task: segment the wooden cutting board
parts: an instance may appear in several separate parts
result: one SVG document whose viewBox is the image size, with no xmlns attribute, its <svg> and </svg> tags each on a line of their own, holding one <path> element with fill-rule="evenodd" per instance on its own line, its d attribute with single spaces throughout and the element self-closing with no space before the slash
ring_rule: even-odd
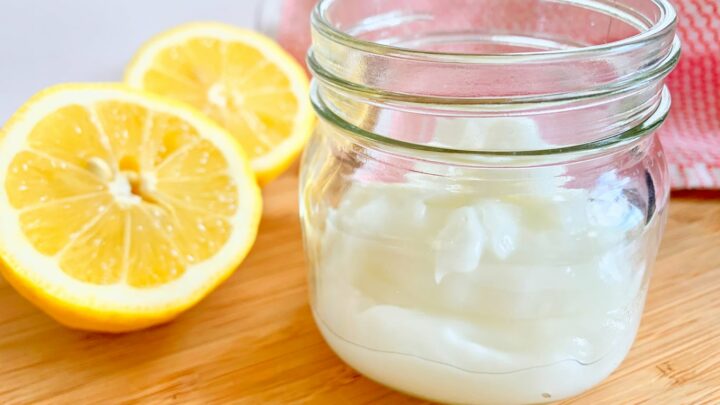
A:
<svg viewBox="0 0 720 405">
<path fill-rule="evenodd" d="M 0 404 L 42 403 L 207 403 L 416 404 L 423 403 L 373 383 L 343 364 L 324 343 L 311 319 L 306 288 L 306 271 L 297 216 L 297 178 L 288 174 L 265 189 L 265 210 L 259 238 L 249 258 L 228 282 L 195 308 L 168 325 L 128 335 L 112 336 L 73 331 L 63 328 L 32 307 L 0 279 Z M 669 223 L 654 274 L 639 337 L 622 367 L 596 389 L 562 404 L 720 404 L 720 193 L 684 193 L 673 197 Z"/>
</svg>

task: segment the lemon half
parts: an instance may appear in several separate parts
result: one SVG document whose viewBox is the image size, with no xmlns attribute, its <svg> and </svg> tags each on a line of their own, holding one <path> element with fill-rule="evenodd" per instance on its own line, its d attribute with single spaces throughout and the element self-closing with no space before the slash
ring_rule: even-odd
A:
<svg viewBox="0 0 720 405">
<path fill-rule="evenodd" d="M 27 298 L 63 324 L 76 328 L 112 332 L 132 331 L 166 321 L 198 302 L 236 269 L 254 243 L 261 214 L 261 196 L 247 157 L 233 136 L 197 112 L 179 103 L 119 85 L 62 85 L 39 93 L 14 115 L 3 130 L 0 145 L 0 251 L 4 264 L 2 271 L 7 280 Z"/>
</svg>

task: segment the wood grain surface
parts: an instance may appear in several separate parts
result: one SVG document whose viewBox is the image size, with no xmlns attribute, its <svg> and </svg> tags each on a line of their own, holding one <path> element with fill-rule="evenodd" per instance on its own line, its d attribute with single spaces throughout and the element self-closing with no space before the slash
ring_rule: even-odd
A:
<svg viewBox="0 0 720 405">
<path fill-rule="evenodd" d="M 141 332 L 118 336 L 94 334 L 65 329 L 32 307 L 0 279 L 0 404 L 46 403 L 59 404 L 117 403 L 208 403 L 415 404 L 424 403 L 391 391 L 365 378 L 342 363 L 324 343 L 311 318 L 306 289 L 306 269 L 302 251 L 296 204 L 297 179 L 290 173 L 265 189 L 265 212 L 259 238 L 250 256 L 233 277 L 210 297 L 172 323 Z M 652 280 L 649 297 L 638 338 L 626 362 L 598 388 L 562 404 L 720 404 L 720 193 L 687 193 L 674 195 L 668 227 Z"/>
</svg>

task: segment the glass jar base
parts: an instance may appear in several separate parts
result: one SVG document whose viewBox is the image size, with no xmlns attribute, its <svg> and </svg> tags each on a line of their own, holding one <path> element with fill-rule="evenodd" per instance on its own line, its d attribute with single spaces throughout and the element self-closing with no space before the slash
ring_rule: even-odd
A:
<svg viewBox="0 0 720 405">
<path fill-rule="evenodd" d="M 499 404 L 510 405 L 536 404 L 553 402 L 581 394 L 602 381 L 618 367 L 628 353 L 635 335 L 628 336 L 625 342 L 620 342 L 616 350 L 593 364 L 584 365 L 573 360 L 562 361 L 554 364 L 507 373 L 480 373 L 467 371 L 448 365 L 400 353 L 391 353 L 370 349 L 350 342 L 337 335 L 314 314 L 316 324 L 328 345 L 345 363 L 368 378 L 388 387 L 412 396 L 443 403 L 491 405 Z"/>
</svg>

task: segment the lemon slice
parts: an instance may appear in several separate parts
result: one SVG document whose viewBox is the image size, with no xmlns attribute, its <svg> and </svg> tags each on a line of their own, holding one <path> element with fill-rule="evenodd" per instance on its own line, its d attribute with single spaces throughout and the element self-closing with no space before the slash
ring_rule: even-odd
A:
<svg viewBox="0 0 720 405">
<path fill-rule="evenodd" d="M 167 321 L 196 303 L 230 275 L 246 255 L 255 240 L 261 211 L 261 197 L 247 157 L 230 134 L 188 106 L 119 85 L 64 85 L 49 89 L 32 98 L 4 127 L 0 147 L 0 254 L 5 264 L 1 270 L 8 281 L 25 296 L 60 322 L 70 327 L 109 332 L 131 331 Z"/>
<path fill-rule="evenodd" d="M 251 158 L 251 163 L 260 184 L 266 184 L 288 168 L 301 151 L 313 129 L 314 117 L 309 99 L 308 77 L 298 63 L 272 40 L 254 32 L 218 23 L 195 23 L 177 27 L 150 40 L 138 53 L 127 69 L 126 81 L 129 85 L 188 103 L 199 109 L 234 135 Z"/>
</svg>

